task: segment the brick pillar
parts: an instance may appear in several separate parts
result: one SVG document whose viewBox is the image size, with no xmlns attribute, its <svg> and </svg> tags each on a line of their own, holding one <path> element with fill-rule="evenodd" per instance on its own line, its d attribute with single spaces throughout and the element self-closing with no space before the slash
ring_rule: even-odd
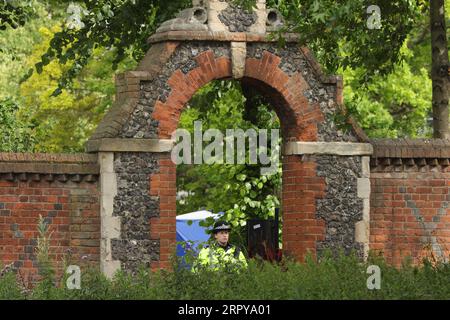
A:
<svg viewBox="0 0 450 320">
<path fill-rule="evenodd" d="M 150 239 L 155 240 L 159 240 L 160 246 L 160 256 L 158 262 L 152 262 L 151 266 L 153 270 L 160 268 L 169 268 L 171 254 L 174 254 L 176 239 L 176 166 L 172 161 L 170 157 L 170 153 L 159 154 L 158 162 L 159 168 L 159 172 L 150 175 L 150 196 L 159 198 L 159 217 L 150 218 Z"/>
<path fill-rule="evenodd" d="M 316 245 L 317 241 L 323 241 L 325 234 L 325 222 L 315 217 L 316 207 L 316 199 L 324 196 L 325 187 L 325 179 L 321 177 L 317 177 L 316 170 L 317 165 L 313 160 L 308 160 L 304 157 L 295 155 L 292 155 L 283 157 L 283 184 L 282 199 L 283 221 L 283 250 L 289 255 L 293 256 L 300 261 L 303 261 L 307 252 L 311 252 L 314 256 L 316 253 Z"/>
</svg>

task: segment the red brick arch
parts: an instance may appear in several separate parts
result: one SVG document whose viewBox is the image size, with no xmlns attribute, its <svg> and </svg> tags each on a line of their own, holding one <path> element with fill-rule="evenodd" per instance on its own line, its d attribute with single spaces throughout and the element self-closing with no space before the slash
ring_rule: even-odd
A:
<svg viewBox="0 0 450 320">
<path fill-rule="evenodd" d="M 304 95 L 304 91 L 309 89 L 309 85 L 298 71 L 291 77 L 279 68 L 281 58 L 265 50 L 261 59 L 247 58 L 243 82 L 253 87 L 268 97 L 280 119 L 284 139 L 298 141 L 317 141 L 317 123 L 323 120 L 323 115 L 317 104 L 311 104 Z M 317 176 L 315 163 L 306 159 L 301 160 L 299 156 L 285 156 L 283 160 L 283 188 L 282 192 L 283 226 L 283 240 L 284 250 L 300 260 L 303 260 L 307 252 L 316 253 L 316 242 L 324 240 L 325 230 L 325 221 L 315 218 L 316 206 L 316 199 L 323 197 L 325 189 L 325 179 Z M 213 80 L 233 78 L 231 58 L 225 57 L 215 58 L 213 50 L 208 50 L 195 57 L 198 66 L 186 74 L 178 69 L 172 74 L 167 82 L 171 91 L 165 102 L 157 101 L 152 118 L 159 121 L 159 139 L 168 139 L 177 128 L 181 114 L 185 106 L 199 89 Z M 160 198 L 160 217 L 151 219 L 150 239 L 160 240 L 160 261 L 152 264 L 152 268 L 168 268 L 170 256 L 175 247 L 176 237 L 176 166 L 170 159 L 170 154 L 160 154 L 159 159 L 160 172 L 150 176 L 150 194 Z"/>
<path fill-rule="evenodd" d="M 275 110 L 280 118 L 284 137 L 290 140 L 317 141 L 317 122 L 322 121 L 323 117 L 318 105 L 311 104 L 303 94 L 305 90 L 309 89 L 309 85 L 298 72 L 291 77 L 279 68 L 281 58 L 265 50 L 262 59 L 247 58 L 244 81 L 252 85 L 273 99 Z M 159 138 L 166 139 L 171 137 L 172 132 L 177 129 L 181 113 L 184 107 L 199 89 L 213 80 L 232 78 L 231 59 L 224 57 L 215 58 L 212 49 L 202 53 L 195 58 L 198 64 L 196 68 L 185 74 L 179 69 L 174 72 L 167 82 L 171 89 L 171 93 L 165 102 L 156 101 L 153 118 L 159 121 Z"/>
</svg>

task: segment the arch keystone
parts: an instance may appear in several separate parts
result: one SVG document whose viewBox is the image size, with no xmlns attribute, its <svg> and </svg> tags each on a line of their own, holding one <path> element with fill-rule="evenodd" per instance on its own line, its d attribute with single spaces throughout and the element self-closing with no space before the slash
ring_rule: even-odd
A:
<svg viewBox="0 0 450 320">
<path fill-rule="evenodd" d="M 232 70 L 233 78 L 235 79 L 239 79 L 243 78 L 245 74 L 246 60 L 247 52 L 246 47 L 246 43 L 244 42 L 231 42 L 231 48 L 232 66 Z"/>
</svg>

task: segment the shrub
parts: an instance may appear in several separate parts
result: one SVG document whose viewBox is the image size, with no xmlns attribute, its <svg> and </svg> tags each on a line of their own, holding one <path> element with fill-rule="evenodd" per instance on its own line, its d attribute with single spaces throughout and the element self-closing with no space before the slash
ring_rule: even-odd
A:
<svg viewBox="0 0 450 320">
<path fill-rule="evenodd" d="M 335 256 L 328 252 L 318 261 L 309 256 L 303 264 L 286 258 L 278 265 L 254 259 L 250 260 L 248 270 L 240 273 L 204 271 L 196 274 L 174 262 L 172 269 L 177 271 L 162 270 L 155 272 L 142 268 L 134 275 L 119 271 L 112 280 L 105 278 L 98 269 L 88 269 L 82 272 L 81 290 L 70 290 L 65 287 L 65 280 L 58 285 L 43 278 L 29 295 L 22 294 L 12 272 L 0 278 L 0 299 L 87 299 L 91 300 L 102 299 L 139 300 L 143 299 L 186 300 L 214 300 L 281 299 L 285 300 L 298 299 L 450 299 L 450 265 L 442 263 L 436 264 L 425 261 L 421 268 L 407 263 L 398 269 L 387 264 L 380 257 L 371 257 L 368 262 L 362 264 L 355 254 L 345 255 L 341 253 Z M 369 290 L 366 285 L 368 277 L 367 267 L 373 263 L 381 268 L 381 290 Z"/>
<path fill-rule="evenodd" d="M 0 300 L 18 300 L 26 298 L 22 293 L 19 285 L 17 281 L 15 273 L 12 271 L 8 271 L 6 272 L 0 272 Z M 0 264 L 0 271 L 2 271 L 2 267 Z"/>
</svg>

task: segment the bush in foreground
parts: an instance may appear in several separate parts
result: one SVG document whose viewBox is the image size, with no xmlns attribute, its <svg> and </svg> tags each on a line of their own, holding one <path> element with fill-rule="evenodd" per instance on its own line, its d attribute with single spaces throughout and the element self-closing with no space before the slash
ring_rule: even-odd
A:
<svg viewBox="0 0 450 320">
<path fill-rule="evenodd" d="M 59 285 L 54 285 L 50 279 L 44 278 L 29 291 L 22 290 L 13 272 L 8 272 L 0 277 L 0 299 L 125 299 L 182 299 L 225 299 L 241 300 L 252 299 L 380 299 L 450 299 L 450 265 L 442 263 L 435 264 L 425 261 L 421 267 L 416 267 L 406 264 L 400 269 L 387 265 L 381 258 L 372 258 L 366 263 L 361 263 L 355 255 L 340 255 L 334 258 L 329 253 L 318 262 L 309 257 L 303 264 L 287 260 L 278 265 L 255 260 L 250 261 L 248 270 L 239 274 L 222 272 L 202 272 L 194 275 L 188 269 L 178 268 L 175 264 L 173 271 L 164 271 L 153 272 L 143 269 L 133 276 L 120 271 L 112 280 L 108 280 L 96 269 L 85 270 L 81 276 L 81 289 L 69 290 L 65 285 L 65 279 L 61 280 Z M 377 290 L 369 290 L 366 285 L 370 274 L 366 273 L 369 265 L 378 265 L 381 270 L 381 288 Z"/>
</svg>

